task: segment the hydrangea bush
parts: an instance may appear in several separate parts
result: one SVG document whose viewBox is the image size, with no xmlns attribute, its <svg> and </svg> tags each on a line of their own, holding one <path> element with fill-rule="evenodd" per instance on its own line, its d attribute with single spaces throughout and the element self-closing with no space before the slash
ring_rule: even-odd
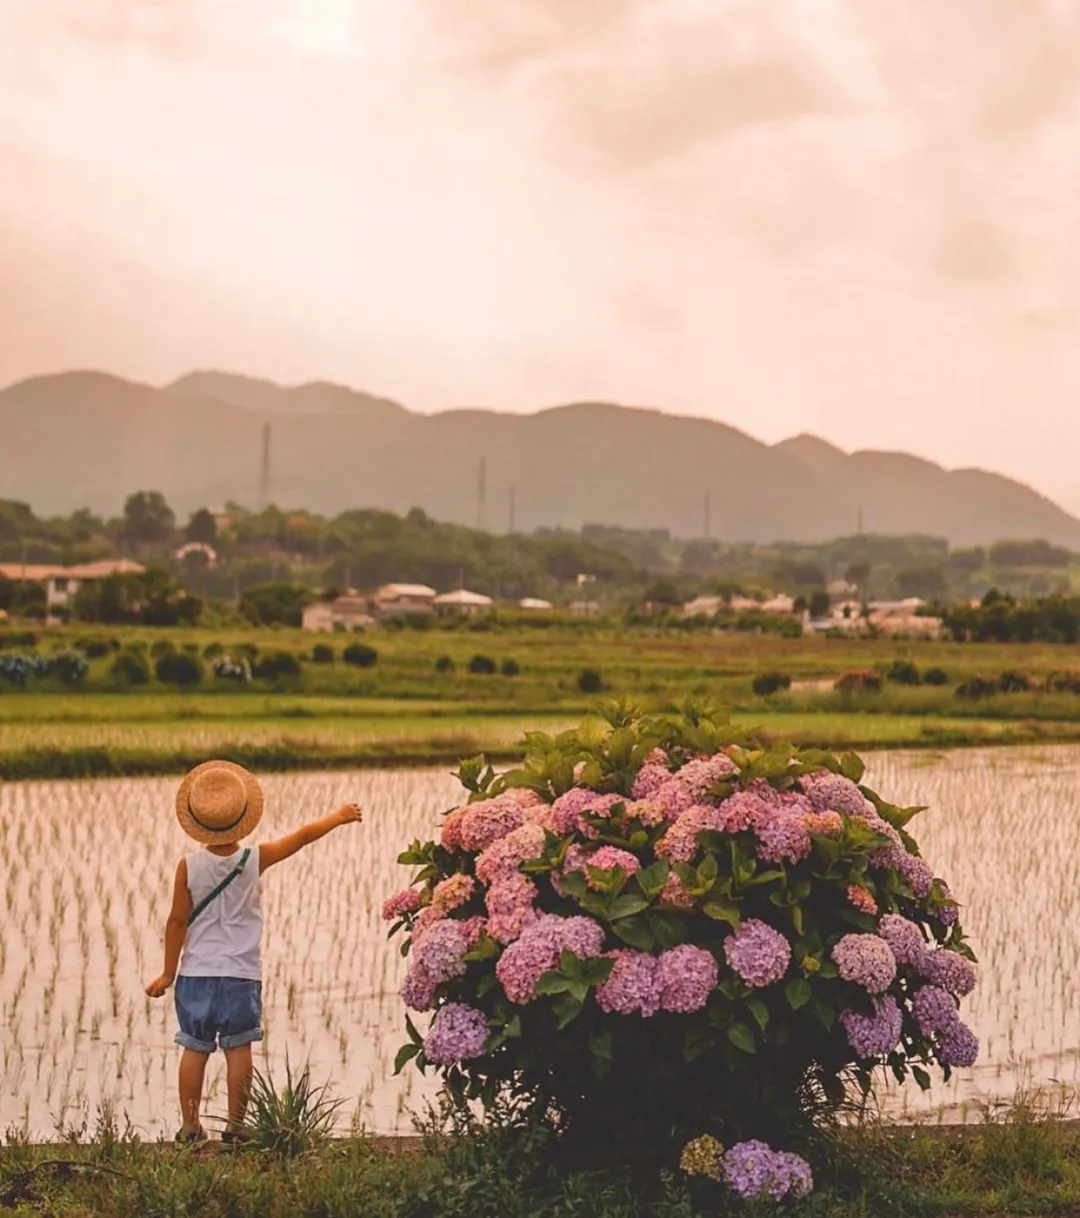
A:
<svg viewBox="0 0 1080 1218">
<path fill-rule="evenodd" d="M 692 1139 L 716 1138 L 731 1186 L 745 1194 L 807 1191 L 810 1169 L 791 1152 L 844 1099 L 852 1082 L 868 1090 L 876 1067 L 929 1088 L 931 1070 L 971 1066 L 979 1049 L 958 1008 L 976 984 L 975 968 L 950 890 L 921 857 L 905 826 L 920 809 L 893 807 L 861 783 L 864 770 L 858 757 L 757 742 L 709 707 L 691 701 L 677 713 L 650 713 L 622 704 L 560 736 L 529 735 L 524 767 L 499 775 L 477 758 L 459 771 L 468 798 L 443 819 L 437 840 L 413 843 L 399 861 L 416 869 L 412 885 L 386 901 L 384 917 L 404 939 L 409 1038 L 396 1062 L 439 1069 L 454 1096 L 491 1105 L 508 1096 L 527 1102 L 556 1127 L 562 1145 L 595 1159 L 659 1155 L 674 1164 Z M 426 1035 L 413 1021 L 431 1015 Z"/>
</svg>

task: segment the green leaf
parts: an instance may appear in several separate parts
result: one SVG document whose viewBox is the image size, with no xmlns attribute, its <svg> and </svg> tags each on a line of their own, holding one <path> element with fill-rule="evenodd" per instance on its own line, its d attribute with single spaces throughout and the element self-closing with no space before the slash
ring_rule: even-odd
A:
<svg viewBox="0 0 1080 1218">
<path fill-rule="evenodd" d="M 570 991 L 573 981 L 556 971 L 549 971 L 541 976 L 535 985 L 534 992 L 537 996 L 565 994 Z"/>
<path fill-rule="evenodd" d="M 809 1002 L 812 996 L 811 986 L 805 978 L 794 978 L 785 986 L 785 995 L 792 1010 L 799 1010 Z"/>
<path fill-rule="evenodd" d="M 804 917 L 802 907 L 797 904 L 791 907 L 791 914 L 793 926 L 797 934 L 801 936 L 804 930 Z"/>
<path fill-rule="evenodd" d="M 719 866 L 716 857 L 709 853 L 697 869 L 697 876 L 699 885 L 703 887 L 708 887 L 715 881 L 719 873 Z"/>
<path fill-rule="evenodd" d="M 612 924 L 612 930 L 618 937 L 631 946 L 643 951 L 651 951 L 655 945 L 654 935 L 647 922 L 639 916 L 622 919 Z"/>
<path fill-rule="evenodd" d="M 584 1003 L 579 1001 L 569 994 L 565 994 L 556 1000 L 553 1007 L 557 1017 L 557 1029 L 562 1030 L 580 1014 Z"/>
<path fill-rule="evenodd" d="M 736 929 L 742 924 L 738 907 L 731 903 L 711 901 L 705 904 L 702 912 L 711 919 L 724 922 Z"/>
<path fill-rule="evenodd" d="M 633 916 L 649 907 L 650 901 L 649 897 L 640 896 L 630 893 L 624 893 L 616 898 L 611 904 L 607 912 L 608 919 L 613 921 Z"/>
<path fill-rule="evenodd" d="M 651 898 L 660 894 L 666 886 L 671 870 L 668 860 L 663 859 L 642 870 L 636 876 L 637 883 L 640 889 L 646 896 Z"/>
<path fill-rule="evenodd" d="M 684 919 L 672 911 L 656 909 L 651 911 L 647 916 L 648 923 L 660 947 L 666 951 L 685 942 L 688 934 L 687 925 Z"/>
<path fill-rule="evenodd" d="M 413 1023 L 410 1016 L 406 1013 L 406 1026 L 407 1032 L 413 1044 L 418 1047 L 422 1047 L 424 1038 L 420 1034 Z"/>
<path fill-rule="evenodd" d="M 422 1046 L 410 1043 L 403 1046 L 396 1055 L 394 1066 L 394 1074 L 399 1075 L 407 1064 L 412 1060 L 420 1053 Z"/>
<path fill-rule="evenodd" d="M 932 1085 L 930 1076 L 924 1069 L 916 1065 L 912 1065 L 912 1074 L 916 1082 L 922 1091 L 929 1091 Z"/>
<path fill-rule="evenodd" d="M 601 957 L 582 962 L 580 970 L 580 979 L 590 985 L 599 985 L 608 980 L 615 966 L 615 961 L 609 958 Z"/>
<path fill-rule="evenodd" d="M 770 1014 L 767 1006 L 761 999 L 748 999 L 745 1004 L 761 1031 L 764 1032 L 769 1024 Z"/>
<path fill-rule="evenodd" d="M 590 1037 L 589 1046 L 591 1054 L 595 1057 L 610 1061 L 613 1055 L 613 1039 L 609 1030 L 594 1032 Z"/>
<path fill-rule="evenodd" d="M 860 783 L 865 773 L 865 765 L 857 754 L 849 752 L 840 757 L 840 771 L 843 776 L 856 783 Z"/>
<path fill-rule="evenodd" d="M 756 1054 L 757 1050 L 756 1042 L 752 1031 L 748 1026 L 739 1022 L 730 1025 L 726 1030 L 726 1036 L 733 1045 L 741 1051 L 751 1055 Z"/>
<path fill-rule="evenodd" d="M 496 974 L 492 972 L 486 974 L 478 980 L 476 992 L 478 998 L 482 998 L 488 994 L 496 985 L 498 981 Z"/>
</svg>

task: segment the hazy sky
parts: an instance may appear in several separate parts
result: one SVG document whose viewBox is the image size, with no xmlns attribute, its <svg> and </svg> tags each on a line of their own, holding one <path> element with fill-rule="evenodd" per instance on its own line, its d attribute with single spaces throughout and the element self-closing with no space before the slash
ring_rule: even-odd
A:
<svg viewBox="0 0 1080 1218">
<path fill-rule="evenodd" d="M 336 379 L 431 410 L 469 404 L 517 411 L 592 396 L 718 417 L 769 441 L 808 429 L 849 447 L 903 447 L 952 465 L 981 464 L 1023 477 L 1080 509 L 1080 8 L 1072 0 L 0 0 L 0 381 L 87 365 L 159 383 L 196 366 L 219 366 L 289 381 Z"/>
</svg>

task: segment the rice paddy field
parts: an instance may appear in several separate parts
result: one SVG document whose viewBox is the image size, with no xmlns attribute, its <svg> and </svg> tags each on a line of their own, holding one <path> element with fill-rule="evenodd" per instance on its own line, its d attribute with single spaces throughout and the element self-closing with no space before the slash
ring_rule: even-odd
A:
<svg viewBox="0 0 1080 1218">
<path fill-rule="evenodd" d="M 148 1137 L 171 1133 L 175 1125 L 173 1015 L 170 999 L 154 1003 L 143 995 L 144 983 L 161 970 L 161 937 L 175 863 L 188 846 L 172 815 L 173 780 L 144 779 L 9 783 L 0 790 L 0 1128 L 20 1127 L 35 1137 L 49 1137 L 109 1102 Z M 912 1090 L 882 1098 L 892 1116 L 974 1119 L 988 1100 L 1012 1097 L 1017 1088 L 1080 1083 L 1080 891 L 1073 866 L 1078 830 L 1074 801 L 1080 747 L 872 753 L 868 780 L 892 800 L 933 805 L 914 823 L 923 851 L 965 904 L 965 921 L 981 960 L 981 985 L 966 1010 L 985 1047 L 980 1065 L 924 1098 Z M 402 883 L 395 855 L 413 836 L 427 836 L 456 795 L 454 780 L 435 769 L 270 775 L 263 840 L 354 798 L 366 807 L 365 825 L 340 830 L 266 876 L 265 1039 L 258 1061 L 280 1079 L 286 1063 L 310 1061 L 314 1073 L 345 1099 L 341 1123 L 382 1133 L 405 1132 L 432 1091 L 414 1072 L 392 1078 L 392 1059 L 402 1040 L 403 1010 L 397 994 L 403 963 L 378 918 L 381 900 Z M 224 1112 L 223 1062 L 210 1066 L 207 1123 Z"/>
</svg>

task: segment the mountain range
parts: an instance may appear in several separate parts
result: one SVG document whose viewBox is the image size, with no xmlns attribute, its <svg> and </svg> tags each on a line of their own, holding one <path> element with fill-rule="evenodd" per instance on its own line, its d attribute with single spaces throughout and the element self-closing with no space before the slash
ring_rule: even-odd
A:
<svg viewBox="0 0 1080 1218">
<path fill-rule="evenodd" d="M 862 530 L 884 534 L 923 533 L 946 537 L 956 546 L 1039 537 L 1080 550 L 1080 522 L 1037 491 L 1004 476 L 975 469 L 950 470 L 901 452 L 847 452 L 808 434 L 769 446 L 721 422 L 599 402 L 581 402 L 523 415 L 464 409 L 425 416 L 387 399 L 321 381 L 294 387 L 221 372 L 199 370 L 163 388 L 134 383 L 101 372 L 73 372 L 30 379 L 0 391 L 0 497 L 28 502 L 40 513 L 62 513 L 82 507 L 115 514 L 132 489 L 160 489 L 180 513 L 233 500 L 254 506 L 258 499 L 264 427 L 271 424 L 271 498 L 280 505 L 333 513 L 364 506 L 402 512 L 419 505 L 435 518 L 506 531 L 511 523 L 511 496 L 517 529 L 602 523 L 634 528 L 666 528 L 679 537 L 703 535 L 708 497 L 709 535 L 729 541 L 820 541 Z"/>
</svg>

